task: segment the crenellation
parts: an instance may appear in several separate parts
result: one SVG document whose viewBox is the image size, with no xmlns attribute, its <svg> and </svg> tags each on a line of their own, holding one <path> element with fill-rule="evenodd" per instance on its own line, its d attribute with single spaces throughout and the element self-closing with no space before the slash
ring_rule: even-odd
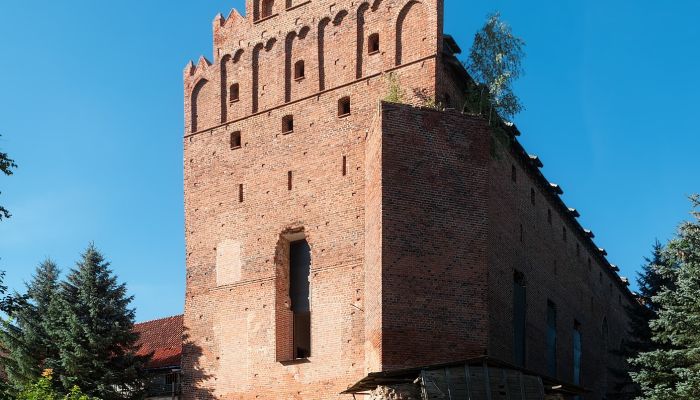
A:
<svg viewBox="0 0 700 400">
<path fill-rule="evenodd" d="M 595 328 L 606 318 L 612 336 L 624 333 L 623 308 L 630 298 L 617 286 L 604 258 L 514 138 L 509 149 L 494 149 L 490 128 L 482 118 L 459 113 L 470 79 L 452 53 L 443 53 L 442 0 L 347 0 L 275 1 L 264 18 L 261 1 L 248 0 L 244 17 L 234 10 L 225 18 L 218 14 L 213 22 L 213 63 L 202 57 L 185 67 L 184 183 L 187 283 L 184 321 L 189 339 L 183 355 L 184 398 L 259 399 L 343 399 L 339 393 L 371 372 L 459 360 L 485 354 L 513 363 L 512 280 L 516 270 L 528 284 L 528 369 L 545 374 L 543 331 L 540 325 L 549 300 L 557 303 L 566 328 L 578 320 L 591 347 L 602 343 Z M 301 240 L 308 243 L 309 320 L 307 332 L 295 333 L 295 312 L 292 308 L 290 245 Z M 587 352 L 585 382 L 599 383 L 605 375 L 590 369 L 606 361 Z M 310 337 L 310 355 L 298 356 L 293 337 Z M 402 105 L 383 102 L 392 89 L 400 92 Z M 563 347 L 560 367 L 563 376 L 572 361 Z M 447 110 L 439 111 L 420 106 L 444 102 Z M 568 329 L 560 335 L 563 344 L 571 339 Z M 562 228 L 569 230 L 568 241 L 562 240 Z M 571 295 L 587 301 L 565 301 Z M 446 50 L 459 52 L 454 42 Z"/>
<path fill-rule="evenodd" d="M 213 22 L 214 63 L 200 63 L 185 74 L 186 116 L 188 132 L 193 133 L 301 98 L 350 83 L 354 81 L 432 54 L 438 54 L 440 35 L 436 35 L 439 20 L 437 0 L 419 2 L 414 0 L 376 0 L 372 2 L 356 2 L 347 0 L 325 7 L 322 2 L 310 1 L 296 4 L 277 13 L 268 21 L 255 21 L 232 10 L 228 17 L 218 14 Z M 191 112 L 202 103 L 210 102 L 217 98 L 220 110 L 218 118 L 196 116 Z M 228 89 L 234 76 L 238 83 L 241 102 L 235 105 L 227 104 Z M 203 78 L 219 89 L 216 95 L 206 92 L 193 96 L 194 87 Z M 303 59 L 306 73 L 303 79 L 293 79 L 290 68 L 297 59 Z M 367 45 L 370 36 L 378 37 L 379 51 L 369 51 Z M 403 24 L 417 26 L 404 33 Z"/>
</svg>

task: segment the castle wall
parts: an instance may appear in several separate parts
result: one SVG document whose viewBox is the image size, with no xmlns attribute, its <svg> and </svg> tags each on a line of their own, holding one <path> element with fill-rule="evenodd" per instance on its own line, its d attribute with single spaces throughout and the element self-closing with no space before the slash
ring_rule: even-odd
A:
<svg viewBox="0 0 700 400">
<path fill-rule="evenodd" d="M 365 201 L 365 149 L 370 124 L 378 110 L 378 101 L 389 91 L 386 76 L 374 76 L 263 112 L 185 137 L 185 201 L 187 248 L 187 294 L 184 324 L 190 341 L 185 347 L 183 369 L 185 398 L 258 399 L 302 398 L 307 399 L 333 399 L 349 385 L 382 365 L 380 344 L 376 339 L 377 327 L 365 316 L 365 263 L 367 227 Z M 301 362 L 285 362 L 285 351 L 290 341 L 288 300 L 284 292 L 283 243 L 287 234 L 301 235 L 309 241 L 312 254 L 311 289 L 311 357 Z M 429 58 L 401 65 L 395 72 L 403 89 L 429 87 L 435 80 L 436 61 Z M 338 99 L 347 96 L 351 99 L 351 115 L 338 117 Z M 282 132 L 282 117 L 294 115 L 294 131 L 288 134 Z M 230 149 L 231 132 L 241 132 L 241 148 Z M 292 174 L 292 190 L 287 184 L 290 170 Z M 375 330 L 366 335 L 366 325 Z"/>
<path fill-rule="evenodd" d="M 579 266 L 589 248 L 570 225 L 568 242 L 556 244 L 556 231 L 568 220 L 555 210 L 553 225 L 547 225 L 544 192 L 510 151 L 492 159 L 490 134 L 483 120 L 453 112 L 440 112 L 380 103 L 393 88 L 406 103 L 421 104 L 436 101 L 461 109 L 463 89 L 453 67 L 444 65 L 442 49 L 442 0 L 304 1 L 274 1 L 271 16 L 264 17 L 262 2 L 248 0 L 245 18 L 236 12 L 214 19 L 214 56 L 211 63 L 205 57 L 185 68 L 185 127 L 184 152 L 187 283 L 184 323 L 187 337 L 183 351 L 184 399 L 331 399 L 369 372 L 464 359 L 486 353 L 507 360 L 512 358 L 512 270 L 523 272 L 528 283 L 528 368 L 543 371 L 544 314 L 548 297 L 559 306 L 559 371 L 561 379 L 571 375 L 571 329 L 575 317 L 584 328 L 584 384 L 601 385 L 603 375 L 592 367 L 605 360 L 593 354 L 601 344 L 599 319 L 607 317 L 611 339 L 624 333 L 621 309 L 627 299 L 617 285 L 607 286 L 613 275 L 596 273 L 605 264 L 595 256 L 590 271 L 584 273 Z M 288 258 L 289 241 L 305 238 L 311 247 L 311 357 L 293 361 Z M 339 116 L 339 99 L 350 98 L 351 114 Z M 514 186 L 508 179 L 512 163 L 521 177 Z M 369 51 L 369 39 L 379 33 L 379 51 Z M 535 208 L 528 206 L 530 185 L 537 191 Z M 285 132 L 283 119 L 293 117 L 292 132 Z M 304 61 L 304 77 L 295 76 L 298 61 Z M 557 274 L 551 272 L 552 258 L 557 260 Z M 524 240 L 520 243 L 519 224 L 523 224 Z M 578 239 L 580 256 L 572 257 Z"/>
<path fill-rule="evenodd" d="M 290 6 L 282 0 L 275 0 L 273 6 L 273 15 L 255 20 L 254 13 L 245 18 L 233 10 L 227 19 L 220 15 L 213 21 L 214 57 L 211 62 L 202 57 L 196 64 L 189 64 L 185 69 L 185 133 L 195 133 L 297 101 L 327 90 L 333 90 L 392 69 L 441 54 L 442 44 L 442 0 L 377 0 L 356 2 L 348 0 L 333 2 L 317 0 L 301 2 L 292 1 Z M 234 82 L 240 84 L 240 100 L 232 104 L 229 100 L 231 86 Z M 415 89 L 429 92 L 421 94 L 434 97 L 438 75 L 433 75 L 433 80 L 429 85 Z M 370 53 L 368 49 L 369 36 L 379 34 L 379 51 Z M 304 62 L 304 79 L 295 79 L 294 67 L 299 60 Z M 406 101 L 413 102 L 424 101 L 410 88 L 406 88 Z M 249 13 L 257 9 L 256 0 L 250 0 L 247 9 Z M 205 91 L 196 89 L 204 85 Z"/>
<path fill-rule="evenodd" d="M 604 262 L 599 250 L 591 246 L 591 241 L 570 219 L 553 199 L 552 189 L 541 185 L 541 181 L 533 176 L 529 159 L 522 159 L 506 147 L 498 145 L 490 170 L 489 221 L 489 295 L 490 335 L 489 352 L 493 357 L 513 362 L 513 273 L 518 271 L 524 274 L 526 287 L 526 368 L 548 376 L 546 355 L 547 301 L 555 302 L 557 311 L 557 378 L 567 382 L 573 382 L 573 329 L 575 320 L 582 324 L 583 350 L 581 385 L 594 391 L 584 399 L 602 399 L 605 392 L 616 390 L 608 365 L 622 366 L 622 361 L 610 351 L 620 350 L 621 342 L 627 335 L 627 320 L 624 308 L 632 305 L 629 292 Z M 607 342 L 605 339 L 604 321 L 608 324 Z M 512 178 L 512 167 L 516 170 L 516 182 Z M 535 190 L 534 205 L 531 196 L 531 188 Z M 551 211 L 551 224 L 547 217 Z"/>
<path fill-rule="evenodd" d="M 482 119 L 467 117 L 459 113 L 417 109 L 409 106 L 383 104 L 382 175 L 382 244 L 383 248 L 382 297 L 383 308 L 382 329 L 383 368 L 387 370 L 463 360 L 486 353 L 488 328 L 487 279 L 488 174 L 490 139 L 487 126 Z"/>
</svg>

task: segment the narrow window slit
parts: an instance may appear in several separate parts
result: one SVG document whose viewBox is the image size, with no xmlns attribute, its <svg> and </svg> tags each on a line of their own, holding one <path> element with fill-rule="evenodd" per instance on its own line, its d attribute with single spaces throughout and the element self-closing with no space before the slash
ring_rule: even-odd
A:
<svg viewBox="0 0 700 400">
<path fill-rule="evenodd" d="M 522 244 L 523 240 L 524 233 L 523 229 L 523 225 L 521 224 L 520 224 L 520 241 Z"/>
<path fill-rule="evenodd" d="M 239 101 L 240 90 L 239 83 L 235 83 L 230 86 L 229 93 L 229 101 L 230 103 L 234 103 Z"/>
<path fill-rule="evenodd" d="M 297 80 L 301 80 L 305 78 L 305 65 L 303 60 L 300 60 L 295 63 L 294 70 L 294 79 Z"/>
<path fill-rule="evenodd" d="M 239 184 L 239 203 L 242 203 L 244 200 L 243 184 Z"/>
<path fill-rule="evenodd" d="M 294 359 L 301 359 L 308 358 L 311 354 L 311 321 L 310 298 L 310 267 L 311 261 L 310 246 L 306 240 L 301 240 L 290 243 L 289 256 L 289 272 L 290 278 L 289 295 L 291 302 L 291 310 L 293 314 L 292 328 L 293 354 Z"/>
<path fill-rule="evenodd" d="M 513 278 L 513 358 L 516 365 L 523 367 L 525 366 L 526 342 L 527 335 L 526 332 L 526 288 L 524 274 L 518 271 L 514 271 Z"/>
<path fill-rule="evenodd" d="M 344 156 L 342 158 L 342 175 L 345 176 L 347 175 L 347 158 L 348 157 Z"/>
<path fill-rule="evenodd" d="M 292 115 L 288 115 L 282 118 L 282 132 L 286 134 L 291 133 L 293 132 L 294 128 L 294 119 Z"/>
<path fill-rule="evenodd" d="M 293 176 L 292 171 L 288 171 L 288 190 L 292 190 L 293 188 Z"/>
</svg>

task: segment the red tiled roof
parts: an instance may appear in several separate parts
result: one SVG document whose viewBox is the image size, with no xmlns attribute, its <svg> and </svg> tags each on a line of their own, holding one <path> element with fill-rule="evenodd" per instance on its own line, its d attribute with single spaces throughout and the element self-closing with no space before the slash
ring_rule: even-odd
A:
<svg viewBox="0 0 700 400">
<path fill-rule="evenodd" d="M 171 317 L 140 323 L 134 325 L 134 331 L 140 335 L 137 345 L 139 346 L 138 355 L 154 354 L 147 366 L 147 368 L 152 369 L 171 367 L 179 367 L 181 359 L 183 326 L 183 316 L 179 315 Z"/>
</svg>

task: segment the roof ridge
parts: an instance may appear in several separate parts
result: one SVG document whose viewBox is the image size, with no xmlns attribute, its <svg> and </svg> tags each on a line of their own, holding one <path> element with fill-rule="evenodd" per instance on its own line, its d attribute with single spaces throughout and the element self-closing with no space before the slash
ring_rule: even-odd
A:
<svg viewBox="0 0 700 400">
<path fill-rule="evenodd" d="M 176 315 L 169 316 L 167 317 L 163 317 L 145 321 L 135 323 L 134 326 L 149 323 L 166 320 L 171 319 L 180 318 L 184 317 L 184 314 L 178 314 Z"/>
</svg>

